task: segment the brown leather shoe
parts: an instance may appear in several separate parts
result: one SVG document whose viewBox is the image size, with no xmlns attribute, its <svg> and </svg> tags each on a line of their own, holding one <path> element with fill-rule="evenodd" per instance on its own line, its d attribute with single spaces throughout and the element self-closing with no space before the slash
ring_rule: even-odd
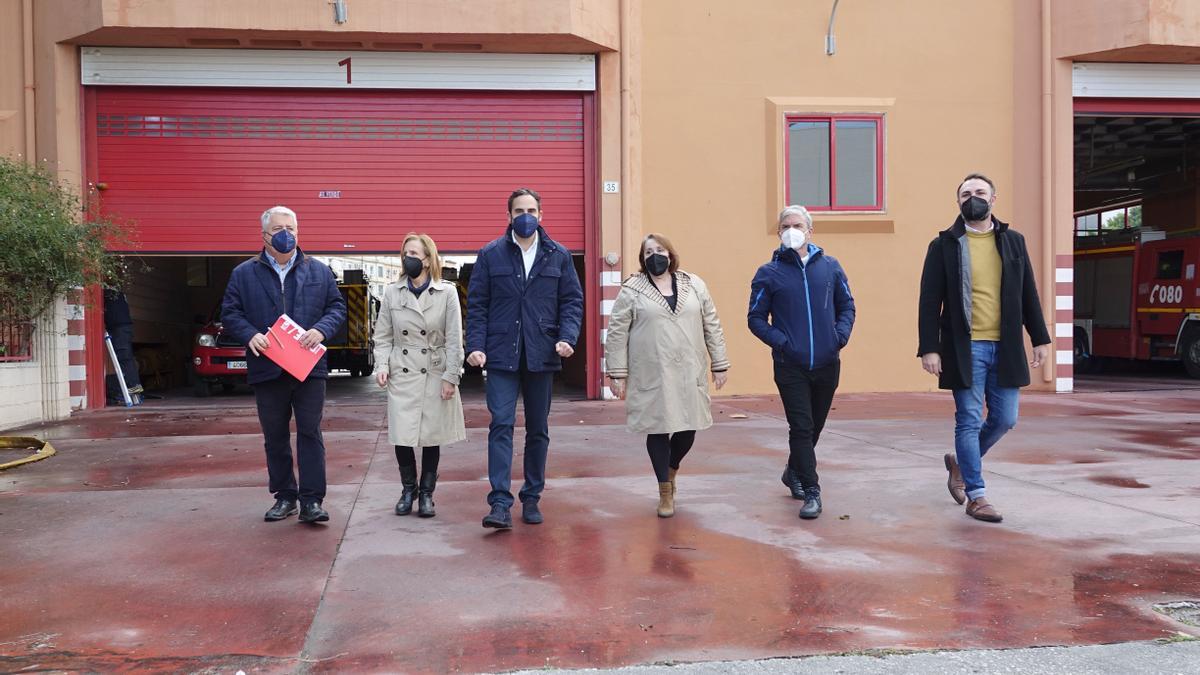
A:
<svg viewBox="0 0 1200 675">
<path fill-rule="evenodd" d="M 1002 516 L 986 499 L 981 497 L 980 499 L 970 501 L 966 507 L 966 514 L 978 520 L 989 522 L 997 523 L 1002 521 Z"/>
<path fill-rule="evenodd" d="M 946 453 L 944 457 L 945 466 L 949 474 L 947 485 L 950 494 L 955 501 L 960 505 L 964 504 L 967 499 L 965 491 L 965 485 L 955 457 L 952 453 Z"/>
</svg>

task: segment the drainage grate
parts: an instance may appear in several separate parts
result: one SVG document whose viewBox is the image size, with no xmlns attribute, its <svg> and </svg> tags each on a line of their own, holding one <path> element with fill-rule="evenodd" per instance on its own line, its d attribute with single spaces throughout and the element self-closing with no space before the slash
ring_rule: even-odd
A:
<svg viewBox="0 0 1200 675">
<path fill-rule="evenodd" d="M 1187 600 L 1189 601 L 1181 601 L 1165 603 L 1161 603 L 1153 605 L 1153 609 L 1158 612 L 1168 616 L 1182 623 L 1196 627 L 1200 627 L 1200 601 Z"/>
</svg>

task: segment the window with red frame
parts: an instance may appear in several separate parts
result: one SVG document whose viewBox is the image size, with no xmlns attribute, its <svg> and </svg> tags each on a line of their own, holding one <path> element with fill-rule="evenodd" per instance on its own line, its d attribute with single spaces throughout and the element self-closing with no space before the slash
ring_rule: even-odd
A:
<svg viewBox="0 0 1200 675">
<path fill-rule="evenodd" d="M 787 204 L 800 204 L 813 211 L 878 211 L 883 209 L 883 115 L 788 115 L 785 141 Z"/>
<path fill-rule="evenodd" d="M 19 312 L 12 311 L 12 307 L 0 306 L 0 363 L 27 361 L 32 360 L 32 345 L 33 323 L 30 319 Z"/>
</svg>

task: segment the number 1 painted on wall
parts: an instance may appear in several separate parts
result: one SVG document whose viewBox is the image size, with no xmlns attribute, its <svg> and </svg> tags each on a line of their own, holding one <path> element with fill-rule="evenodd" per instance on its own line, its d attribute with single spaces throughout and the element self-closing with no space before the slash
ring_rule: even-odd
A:
<svg viewBox="0 0 1200 675">
<path fill-rule="evenodd" d="M 351 61 L 351 57 L 348 57 L 338 62 L 338 66 L 345 66 L 346 70 L 346 80 L 347 84 L 351 84 L 352 80 Z"/>
</svg>

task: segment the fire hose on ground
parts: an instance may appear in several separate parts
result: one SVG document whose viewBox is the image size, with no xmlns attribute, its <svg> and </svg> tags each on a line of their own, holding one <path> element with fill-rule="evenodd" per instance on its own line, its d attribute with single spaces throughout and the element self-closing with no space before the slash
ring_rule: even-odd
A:
<svg viewBox="0 0 1200 675">
<path fill-rule="evenodd" d="M 0 471 L 12 468 L 41 460 L 56 454 L 55 450 L 49 442 L 30 437 L 0 437 L 0 450 L 15 449 L 34 449 L 33 454 L 14 460 L 0 463 Z"/>
</svg>

